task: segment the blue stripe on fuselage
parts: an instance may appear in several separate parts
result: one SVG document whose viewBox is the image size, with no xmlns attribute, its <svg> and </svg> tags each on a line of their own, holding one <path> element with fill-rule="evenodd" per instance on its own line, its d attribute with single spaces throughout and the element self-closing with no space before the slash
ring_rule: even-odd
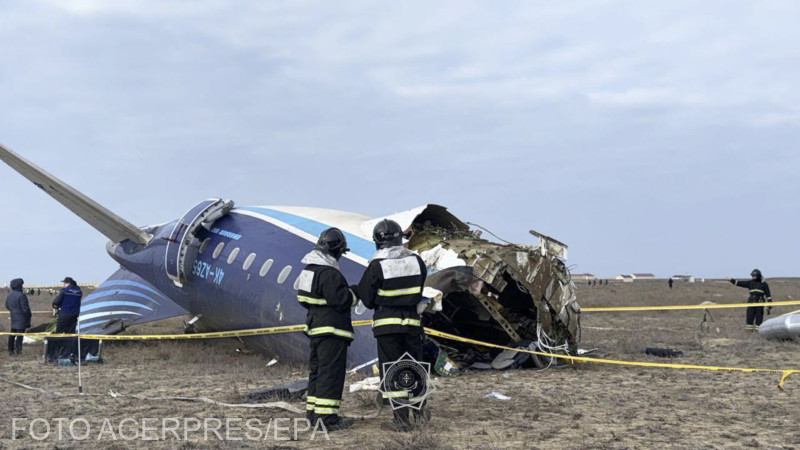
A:
<svg viewBox="0 0 800 450">
<path fill-rule="evenodd" d="M 152 311 L 154 310 L 147 306 L 137 302 L 125 301 L 103 301 L 90 305 L 81 307 L 81 314 L 82 314 L 88 311 L 109 307 L 128 306 L 142 308 Z"/>
<path fill-rule="evenodd" d="M 158 296 L 158 297 L 166 299 L 167 297 L 162 293 L 155 290 L 149 286 L 142 283 L 130 280 L 124 279 L 108 279 L 99 285 L 95 292 L 100 290 L 109 288 L 120 285 L 127 286 L 132 286 L 144 290 L 148 291 Z"/>
<path fill-rule="evenodd" d="M 273 218 L 299 229 L 316 237 L 320 235 L 322 231 L 332 226 L 304 217 L 268 208 L 246 206 L 248 207 L 238 207 L 237 209 L 245 210 L 262 214 Z M 375 244 L 371 241 L 342 230 L 346 237 L 348 245 L 353 253 L 367 260 L 369 260 L 375 252 Z"/>
<path fill-rule="evenodd" d="M 156 304 L 160 306 L 160 303 L 149 296 L 145 294 L 135 291 L 122 289 L 111 292 L 112 291 L 104 291 L 90 294 L 83 299 L 83 304 L 87 304 L 93 301 L 97 301 L 103 298 L 108 297 L 113 297 L 119 294 L 126 295 L 143 298 Z"/>
</svg>

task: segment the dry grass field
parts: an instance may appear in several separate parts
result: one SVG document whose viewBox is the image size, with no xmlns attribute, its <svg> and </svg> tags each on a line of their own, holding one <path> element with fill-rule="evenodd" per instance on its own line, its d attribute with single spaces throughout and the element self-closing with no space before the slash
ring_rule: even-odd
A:
<svg viewBox="0 0 800 450">
<path fill-rule="evenodd" d="M 202 432 L 163 436 L 161 428 L 146 435 L 156 441 L 126 440 L 117 433 L 124 420 L 136 431 L 132 423 L 151 417 L 150 427 L 167 419 L 229 419 L 242 428 L 248 419 L 260 419 L 263 433 L 270 419 L 301 417 L 279 409 L 247 409 L 173 400 L 149 400 L 131 397 L 206 397 L 225 402 L 239 402 L 245 392 L 304 377 L 305 368 L 280 363 L 267 367 L 268 356 L 236 352 L 240 344 L 232 340 L 108 343 L 102 352 L 106 363 L 82 366 L 83 395 L 77 395 L 77 368 L 42 364 L 40 345 L 27 345 L 22 356 L 10 359 L 6 352 L 0 353 L 0 377 L 45 391 L 31 390 L 0 380 L 0 448 L 325 448 L 432 449 L 493 448 L 800 448 L 800 373 L 789 377 L 784 390 L 778 390 L 778 374 L 726 372 L 634 367 L 589 363 L 540 371 L 476 372 L 434 380 L 438 389 L 431 402 L 433 420 L 427 428 L 407 434 L 382 431 L 379 424 L 392 416 L 386 409 L 380 418 L 360 421 L 348 431 L 331 433 L 329 442 L 320 434 L 301 433 L 296 440 L 275 440 L 275 431 L 264 432 L 260 442 L 220 440 L 212 433 L 205 439 Z M 597 312 L 583 314 L 582 348 L 598 348 L 592 356 L 612 359 L 763 368 L 800 368 L 798 342 L 771 342 L 744 330 L 743 309 L 716 309 L 708 333 L 700 330 L 703 311 Z M 671 291 L 664 280 L 594 286 L 578 285 L 581 306 L 692 304 L 707 301 L 734 303 L 746 300 L 746 291 L 723 282 L 677 283 Z M 25 428 L 12 439 L 12 418 L 44 419 L 53 429 L 47 440 L 35 440 Z M 769 279 L 775 300 L 800 299 L 800 279 Z M 369 395 L 345 394 L 343 411 L 367 413 L 373 409 Z M 56 434 L 57 418 L 69 418 L 79 438 L 88 422 L 92 435 L 85 441 L 72 440 L 67 428 L 61 441 Z M 135 332 L 181 332 L 180 318 L 141 327 Z M 668 360 L 643 354 L 646 347 L 663 347 L 682 350 L 684 357 Z M 33 309 L 47 309 L 50 297 L 32 297 Z M 114 429 L 96 440 L 106 418 Z M 508 401 L 484 396 L 494 391 L 511 397 Z M 773 315 L 800 308 L 784 307 L 773 310 Z M 276 437 L 290 437 L 291 432 L 279 432 Z M 3 318 L 2 330 L 9 329 Z"/>
</svg>

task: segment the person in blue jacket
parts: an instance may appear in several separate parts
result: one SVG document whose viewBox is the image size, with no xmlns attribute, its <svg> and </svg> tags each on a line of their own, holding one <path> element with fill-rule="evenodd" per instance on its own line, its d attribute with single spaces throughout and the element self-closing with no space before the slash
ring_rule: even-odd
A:
<svg viewBox="0 0 800 450">
<path fill-rule="evenodd" d="M 27 297 L 24 292 L 23 287 L 24 280 L 18 278 L 10 281 L 10 286 L 11 290 L 7 296 L 5 305 L 10 314 L 11 328 L 11 332 L 23 332 L 30 327 L 32 315 Z M 8 347 L 9 355 L 20 355 L 22 348 L 23 336 L 12 336 L 8 336 Z"/>
<path fill-rule="evenodd" d="M 57 311 L 58 316 L 56 329 L 56 333 L 75 333 L 78 317 L 80 313 L 81 299 L 83 294 L 74 279 L 70 277 L 66 277 L 62 282 L 64 285 L 55 298 L 53 302 L 53 309 Z"/>
</svg>

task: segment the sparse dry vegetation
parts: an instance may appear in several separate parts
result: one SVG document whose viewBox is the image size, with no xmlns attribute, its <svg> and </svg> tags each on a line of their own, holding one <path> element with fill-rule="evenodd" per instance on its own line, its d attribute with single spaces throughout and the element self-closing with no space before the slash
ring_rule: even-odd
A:
<svg viewBox="0 0 800 450">
<path fill-rule="evenodd" d="M 348 431 L 331 433 L 331 441 L 309 440 L 307 435 L 291 441 L 219 441 L 212 435 L 208 439 L 153 441 L 88 441 L 90 447 L 121 448 L 322 448 L 436 449 L 569 448 L 794 448 L 800 445 L 796 399 L 800 386 L 800 375 L 791 375 L 783 392 L 777 388 L 778 374 L 699 371 L 589 364 L 555 369 L 468 373 L 456 378 L 436 378 L 438 390 L 431 402 L 433 420 L 429 426 L 408 434 L 382 431 L 379 424 L 392 418 L 387 407 L 379 419 L 359 421 Z M 104 364 L 85 365 L 82 370 L 85 396 L 77 395 L 77 369 L 41 364 L 41 345 L 27 345 L 21 358 L 9 358 L 4 351 L 0 356 L 0 377 L 46 390 L 47 394 L 0 382 L 3 401 L 0 411 L 0 448 L 80 448 L 88 443 L 52 440 L 39 442 L 18 431 L 19 440 L 11 441 L 11 419 L 15 417 L 42 418 L 83 417 L 97 430 L 105 417 L 117 422 L 124 418 L 259 418 L 301 417 L 281 410 L 239 409 L 192 402 L 139 400 L 128 395 L 206 397 L 225 402 L 240 402 L 243 393 L 304 377 L 306 368 L 279 363 L 268 367 L 269 356 L 235 352 L 240 343 L 231 339 L 210 341 L 110 342 L 103 345 Z M 685 356 L 671 361 L 694 364 L 770 368 L 800 367 L 798 342 L 771 342 L 743 330 L 743 309 L 714 309 L 708 333 L 701 330 L 702 310 L 686 311 L 584 314 L 582 348 L 597 348 L 596 356 L 615 359 L 666 362 L 671 360 L 644 355 L 645 346 L 681 349 Z M 704 301 L 741 302 L 747 293 L 728 284 L 708 280 L 704 283 L 677 283 L 672 291 L 661 281 L 593 286 L 577 285 L 582 306 L 653 304 L 692 304 Z M 800 297 L 800 279 L 769 280 L 776 301 Z M 345 394 L 343 410 L 363 414 L 374 408 L 373 396 L 367 393 Z M 139 332 L 180 332 L 181 320 L 175 319 L 142 327 Z M 49 298 L 32 297 L 34 309 L 46 308 Z M 512 397 L 507 401 L 483 397 L 494 390 Z M 800 308 L 785 307 L 774 309 L 779 314 Z M 122 394 L 114 399 L 108 391 Z"/>
</svg>

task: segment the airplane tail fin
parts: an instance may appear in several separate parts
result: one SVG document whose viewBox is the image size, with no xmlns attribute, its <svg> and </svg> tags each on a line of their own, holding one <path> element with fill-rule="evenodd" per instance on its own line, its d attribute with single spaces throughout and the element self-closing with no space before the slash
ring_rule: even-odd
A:
<svg viewBox="0 0 800 450">
<path fill-rule="evenodd" d="M 78 321 L 78 328 L 81 334 L 115 334 L 132 325 L 183 315 L 189 313 L 147 281 L 130 271 L 120 268 L 108 279 L 97 287 L 93 292 L 82 299 L 80 315 Z"/>
<path fill-rule="evenodd" d="M 0 144 L 0 159 L 34 184 L 114 242 L 120 242 L 124 240 L 130 240 L 139 244 L 145 244 L 153 237 L 112 212 L 85 195 L 70 186 L 4 146 Z"/>
</svg>

